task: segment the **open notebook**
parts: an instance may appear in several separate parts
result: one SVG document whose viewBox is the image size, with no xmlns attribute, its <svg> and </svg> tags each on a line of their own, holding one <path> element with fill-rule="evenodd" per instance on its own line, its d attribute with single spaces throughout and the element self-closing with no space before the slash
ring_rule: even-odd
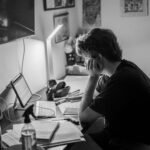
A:
<svg viewBox="0 0 150 150">
<path fill-rule="evenodd" d="M 44 117 L 42 118 L 47 117 L 56 117 L 56 106 L 55 102 L 49 101 L 36 101 L 34 114 L 35 114 L 36 117 L 41 117 L 39 118 Z"/>
</svg>

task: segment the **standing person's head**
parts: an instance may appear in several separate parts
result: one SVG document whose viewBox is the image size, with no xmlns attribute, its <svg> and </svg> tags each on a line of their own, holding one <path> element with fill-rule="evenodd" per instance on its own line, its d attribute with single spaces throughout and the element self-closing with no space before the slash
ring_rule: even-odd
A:
<svg viewBox="0 0 150 150">
<path fill-rule="evenodd" d="M 117 39 L 115 35 L 111 30 L 107 29 L 94 28 L 86 34 L 79 36 L 77 40 L 76 41 L 76 51 L 78 55 L 86 56 L 88 57 L 95 58 L 99 55 L 106 58 L 108 61 L 113 62 L 120 61 L 122 58 L 122 52 L 117 41 Z"/>
</svg>

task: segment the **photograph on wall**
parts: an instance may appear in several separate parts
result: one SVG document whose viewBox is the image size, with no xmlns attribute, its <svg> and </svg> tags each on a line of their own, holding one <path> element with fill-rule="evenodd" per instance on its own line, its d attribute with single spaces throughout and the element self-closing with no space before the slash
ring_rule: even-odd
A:
<svg viewBox="0 0 150 150">
<path fill-rule="evenodd" d="M 75 0 L 44 0 L 44 9 L 46 10 L 50 10 L 63 8 L 74 7 L 75 5 Z"/>
<path fill-rule="evenodd" d="M 63 26 L 58 32 L 56 36 L 55 41 L 57 43 L 65 40 L 69 38 L 69 14 L 67 13 L 62 13 L 64 14 L 54 15 L 54 28 L 58 27 L 57 26 L 62 24 Z"/>
<path fill-rule="evenodd" d="M 83 0 L 83 26 L 87 28 L 89 28 L 95 26 L 100 26 L 101 24 L 101 0 Z"/>
<path fill-rule="evenodd" d="M 122 16 L 144 16 L 148 15 L 148 0 L 121 0 L 121 6 Z"/>
</svg>

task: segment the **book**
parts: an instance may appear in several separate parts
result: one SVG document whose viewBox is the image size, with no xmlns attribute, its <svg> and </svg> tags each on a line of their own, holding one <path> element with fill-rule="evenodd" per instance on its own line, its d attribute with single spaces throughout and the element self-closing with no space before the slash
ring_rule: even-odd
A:
<svg viewBox="0 0 150 150">
<path fill-rule="evenodd" d="M 62 145 L 70 143 L 86 141 L 85 140 L 83 136 L 83 135 L 77 126 L 70 122 L 66 120 L 51 121 L 51 119 L 43 119 L 39 120 L 36 120 L 31 122 L 34 127 L 36 131 L 36 136 L 38 145 L 39 145 L 43 147 L 51 147 L 59 145 Z M 18 135 L 16 139 L 20 139 L 21 135 L 21 130 L 24 124 L 22 123 L 20 124 L 14 124 L 13 126 L 13 130 L 11 131 L 17 135 Z"/>
<path fill-rule="evenodd" d="M 60 120 L 62 121 L 57 121 L 59 122 L 59 126 L 55 132 L 56 133 L 52 135 L 49 141 L 43 140 L 38 140 L 38 144 L 43 147 L 51 147 L 59 145 L 62 145 L 70 143 L 79 142 L 85 141 L 85 140 L 82 133 L 81 132 L 77 127 L 77 126 L 70 122 L 65 120 Z"/>
<path fill-rule="evenodd" d="M 56 117 L 56 106 L 55 102 L 51 101 L 36 101 L 35 107 L 35 111 L 34 112 L 36 117 L 42 118 L 43 116 L 43 118 L 46 117 Z"/>
<path fill-rule="evenodd" d="M 36 138 L 38 139 L 42 139 L 47 140 L 45 139 L 49 140 L 51 136 L 56 129 L 58 128 L 59 124 L 58 122 L 54 121 L 37 120 L 36 120 L 34 121 L 31 122 L 31 123 L 34 127 L 36 131 Z M 22 123 L 18 124 L 14 124 L 13 126 L 13 130 L 20 138 L 21 136 L 21 130 L 24 124 Z"/>
<path fill-rule="evenodd" d="M 66 102 L 59 105 L 58 106 L 60 110 L 62 113 L 62 114 L 67 115 L 78 115 L 80 105 L 80 101 L 78 102 Z"/>
</svg>

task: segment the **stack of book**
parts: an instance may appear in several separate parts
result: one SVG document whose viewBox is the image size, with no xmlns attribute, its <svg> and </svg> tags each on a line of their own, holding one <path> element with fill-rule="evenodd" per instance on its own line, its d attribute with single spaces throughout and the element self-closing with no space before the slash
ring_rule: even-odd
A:
<svg viewBox="0 0 150 150">
<path fill-rule="evenodd" d="M 49 119 L 44 119 L 40 120 L 36 120 L 31 122 L 34 127 L 36 131 L 37 144 L 43 147 L 51 147 L 59 145 L 62 145 L 70 143 L 85 141 L 83 135 L 80 131 L 75 125 L 70 122 L 66 120 L 61 119 L 63 120 L 52 121 Z M 13 125 L 13 129 L 8 131 L 4 134 L 2 136 L 2 140 L 7 146 L 11 146 L 19 144 L 21 144 L 20 140 L 21 136 L 21 130 L 24 124 L 20 123 L 22 124 L 15 124 Z"/>
</svg>

